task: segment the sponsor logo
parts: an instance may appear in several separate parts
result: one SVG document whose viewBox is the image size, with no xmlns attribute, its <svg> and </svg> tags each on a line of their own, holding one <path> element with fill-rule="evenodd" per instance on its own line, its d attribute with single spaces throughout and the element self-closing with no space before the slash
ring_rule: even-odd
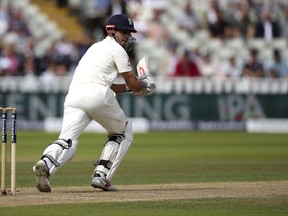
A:
<svg viewBox="0 0 288 216">
<path fill-rule="evenodd" d="M 133 22 L 131 18 L 128 18 L 128 22 L 130 26 L 131 25 L 132 27 L 133 23 Z"/>
</svg>

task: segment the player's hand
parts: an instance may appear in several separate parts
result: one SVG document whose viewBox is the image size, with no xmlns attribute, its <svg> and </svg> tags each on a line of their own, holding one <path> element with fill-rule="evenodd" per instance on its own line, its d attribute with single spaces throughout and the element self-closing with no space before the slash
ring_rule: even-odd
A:
<svg viewBox="0 0 288 216">
<path fill-rule="evenodd" d="M 144 75 L 137 77 L 139 80 L 142 80 L 147 78 L 147 75 Z"/>
<path fill-rule="evenodd" d="M 137 78 L 141 80 L 144 82 L 145 82 L 145 88 L 144 88 L 141 90 L 137 92 L 133 92 L 133 95 L 138 96 L 146 96 L 150 95 L 154 93 L 156 89 L 156 85 L 153 79 L 150 75 L 145 75 Z"/>
<path fill-rule="evenodd" d="M 132 92 L 133 95 L 136 96 L 141 97 L 146 96 L 146 92 L 143 88 L 142 90 L 136 92 Z"/>
<path fill-rule="evenodd" d="M 146 95 L 150 95 L 154 93 L 156 89 L 156 84 L 154 80 L 150 75 L 146 75 L 146 77 L 141 80 L 145 82 L 145 87 L 144 92 L 145 90 Z"/>
</svg>

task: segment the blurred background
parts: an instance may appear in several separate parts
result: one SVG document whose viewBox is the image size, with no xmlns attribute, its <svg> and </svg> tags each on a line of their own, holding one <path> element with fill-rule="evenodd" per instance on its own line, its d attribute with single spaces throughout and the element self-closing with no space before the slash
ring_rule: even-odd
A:
<svg viewBox="0 0 288 216">
<path fill-rule="evenodd" d="M 22 130 L 31 130 L 60 131 L 63 103 L 75 68 L 79 60 L 90 45 L 106 37 L 105 20 L 113 14 L 122 13 L 129 15 L 133 20 L 138 33 L 132 35 L 138 40 L 133 51 L 129 53 L 134 66 L 146 53 L 149 57 L 150 69 L 157 83 L 157 93 L 148 97 L 140 98 L 125 94 L 119 96 L 119 101 L 128 117 L 134 118 L 134 129 L 140 132 L 168 130 L 238 131 L 288 133 L 288 0 L 114 0 L 0 0 L 0 107 L 12 106 L 18 109 L 18 127 Z M 97 125 L 90 125 L 87 130 L 98 131 L 103 130 Z"/>
</svg>

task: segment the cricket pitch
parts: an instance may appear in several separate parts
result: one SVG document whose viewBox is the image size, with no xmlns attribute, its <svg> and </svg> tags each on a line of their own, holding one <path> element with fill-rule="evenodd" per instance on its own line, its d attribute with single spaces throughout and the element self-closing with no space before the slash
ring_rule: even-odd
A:
<svg viewBox="0 0 288 216">
<path fill-rule="evenodd" d="M 236 198 L 268 198 L 280 196 L 288 196 L 288 181 L 271 181 L 269 182 L 244 182 L 198 183 L 176 184 L 138 185 L 133 185 L 117 186 L 118 191 L 114 192 L 104 192 L 90 186 L 84 187 L 58 187 L 52 188 L 52 193 L 41 193 L 35 188 L 18 188 L 15 196 L 10 195 L 0 196 L 0 201 L 1 207 L 16 206 L 39 205 L 51 204 L 84 203 L 115 202 L 123 202 L 148 201 L 189 199 Z"/>
</svg>

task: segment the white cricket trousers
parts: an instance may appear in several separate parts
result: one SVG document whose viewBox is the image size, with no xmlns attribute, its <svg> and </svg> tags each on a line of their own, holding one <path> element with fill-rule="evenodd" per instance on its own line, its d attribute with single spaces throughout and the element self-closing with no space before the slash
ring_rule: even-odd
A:
<svg viewBox="0 0 288 216">
<path fill-rule="evenodd" d="M 64 111 L 62 127 L 59 137 L 65 139 L 77 140 L 78 138 L 92 120 L 94 120 L 107 130 L 108 134 L 121 134 L 125 131 L 125 127 L 127 120 L 126 116 L 124 112 L 120 106 L 116 98 L 114 93 L 109 86 L 106 86 L 99 84 L 92 83 L 94 84 L 86 84 L 79 89 L 75 90 L 75 88 L 71 89 L 66 97 L 64 105 Z"/>
<path fill-rule="evenodd" d="M 64 111 L 62 127 L 59 138 L 64 139 L 72 139 L 72 146 L 68 149 L 64 149 L 58 145 L 50 145 L 44 150 L 43 155 L 49 155 L 59 162 L 60 166 L 52 165 L 49 170 L 50 175 L 52 175 L 63 165 L 67 162 L 72 159 L 76 151 L 78 143 L 78 138 L 93 119 L 106 129 L 109 135 L 116 134 L 125 134 L 125 145 L 123 144 L 119 151 L 121 153 L 111 169 L 112 170 L 109 175 L 110 181 L 114 174 L 125 154 L 133 141 L 133 135 L 131 122 L 128 122 L 124 112 L 116 99 L 113 91 L 108 86 L 100 85 L 95 86 L 95 84 L 91 85 L 87 84 L 76 91 L 70 89 L 64 104 Z"/>
</svg>

